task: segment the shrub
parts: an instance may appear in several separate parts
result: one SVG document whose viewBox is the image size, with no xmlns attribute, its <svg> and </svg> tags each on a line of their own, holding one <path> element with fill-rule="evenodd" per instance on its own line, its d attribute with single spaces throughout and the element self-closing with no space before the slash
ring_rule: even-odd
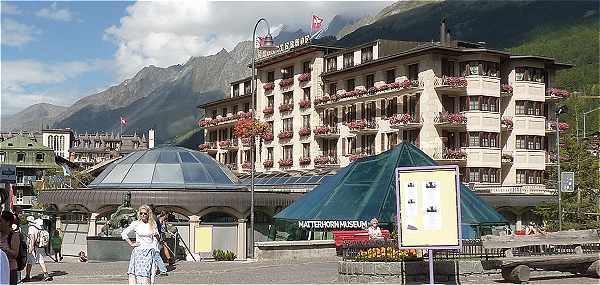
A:
<svg viewBox="0 0 600 285">
<path fill-rule="evenodd" d="M 234 253 L 228 250 L 225 251 L 220 249 L 215 249 L 217 250 L 213 250 L 213 258 L 217 261 L 232 261 L 236 259 L 237 257 Z"/>
</svg>

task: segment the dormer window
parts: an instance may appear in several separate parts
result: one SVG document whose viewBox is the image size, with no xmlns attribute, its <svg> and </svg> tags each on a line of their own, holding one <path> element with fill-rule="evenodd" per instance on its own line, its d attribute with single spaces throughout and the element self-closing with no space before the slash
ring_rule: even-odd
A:
<svg viewBox="0 0 600 285">
<path fill-rule="evenodd" d="M 361 49 L 361 63 L 369 62 L 369 61 L 373 60 L 373 46 L 372 46 L 365 48 Z"/>
<path fill-rule="evenodd" d="M 4 162 L 5 158 L 5 152 L 0 152 L 0 162 Z"/>
<path fill-rule="evenodd" d="M 36 161 L 39 162 L 43 162 L 44 160 L 44 153 L 36 153 Z"/>
<path fill-rule="evenodd" d="M 305 61 L 307 62 L 303 62 L 303 73 L 311 73 L 312 68 L 311 66 L 311 62 L 309 61 Z"/>
<path fill-rule="evenodd" d="M 344 68 L 346 68 L 354 66 L 353 60 L 354 56 L 353 52 L 351 52 L 343 55 L 343 64 Z"/>
<path fill-rule="evenodd" d="M 346 91 L 351 91 L 355 89 L 355 79 L 348 79 L 346 82 Z"/>
<path fill-rule="evenodd" d="M 17 153 L 17 162 L 24 162 L 25 160 L 25 153 Z"/>
</svg>

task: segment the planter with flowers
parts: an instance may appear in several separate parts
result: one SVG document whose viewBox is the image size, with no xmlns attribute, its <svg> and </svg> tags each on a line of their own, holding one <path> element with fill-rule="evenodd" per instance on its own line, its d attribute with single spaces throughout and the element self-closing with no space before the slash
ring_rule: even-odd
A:
<svg viewBox="0 0 600 285">
<path fill-rule="evenodd" d="M 324 134 L 326 134 L 330 132 L 330 128 L 326 126 L 320 126 L 314 129 L 314 131 L 315 135 Z"/>
<path fill-rule="evenodd" d="M 566 98 L 570 96 L 571 95 L 569 91 L 557 88 L 548 88 L 546 92 L 547 96 L 554 97 L 562 98 Z"/>
<path fill-rule="evenodd" d="M 229 147 L 231 145 L 231 141 L 227 140 L 223 140 L 225 141 L 221 141 L 220 140 L 219 145 L 221 148 Z"/>
<path fill-rule="evenodd" d="M 501 121 L 501 127 L 511 130 L 510 129 L 514 128 L 513 127 L 513 122 L 512 118 L 508 117 L 504 117 Z"/>
<path fill-rule="evenodd" d="M 507 84 L 502 84 L 501 87 L 501 93 L 512 94 L 513 92 L 513 87 L 511 85 Z"/>
<path fill-rule="evenodd" d="M 288 79 L 284 79 L 280 80 L 279 85 L 281 88 L 285 88 L 293 85 L 294 81 L 294 79 L 292 78 L 286 78 Z"/>
<path fill-rule="evenodd" d="M 568 123 L 564 122 L 559 122 L 558 125 L 559 130 L 562 131 L 569 129 L 569 127 L 570 127 Z M 552 129 L 556 129 L 556 123 L 552 123 L 551 125 Z"/>
<path fill-rule="evenodd" d="M 284 104 L 286 103 L 279 105 L 279 111 L 282 112 L 289 112 L 293 110 L 293 105 L 291 104 Z"/>
<path fill-rule="evenodd" d="M 389 120 L 391 126 L 395 126 L 406 125 L 412 122 L 412 119 L 410 114 L 409 113 L 405 113 L 403 114 L 396 114 L 390 117 Z"/>
<path fill-rule="evenodd" d="M 307 165 L 311 163 L 311 158 L 309 157 L 303 157 L 299 159 L 299 164 L 302 165 Z"/>
<path fill-rule="evenodd" d="M 323 96 L 319 98 L 317 98 L 314 100 L 314 104 L 317 105 L 324 104 L 330 101 L 330 96 L 326 95 Z"/>
<path fill-rule="evenodd" d="M 502 163 L 513 163 L 514 158 L 513 157 L 511 154 L 508 154 L 504 153 L 503 155 L 502 153 L 501 159 Z"/>
<path fill-rule="evenodd" d="M 291 159 L 280 159 L 278 162 L 279 166 L 282 167 L 289 167 L 293 165 L 293 160 Z"/>
<path fill-rule="evenodd" d="M 299 130 L 299 134 L 302 138 L 303 137 L 307 136 L 311 134 L 311 129 L 306 127 L 304 127 Z"/>
<path fill-rule="evenodd" d="M 299 75 L 298 80 L 300 82 L 306 82 L 311 80 L 311 74 L 309 73 L 303 73 Z"/>
<path fill-rule="evenodd" d="M 291 139 L 293 136 L 293 132 L 289 131 L 283 131 L 278 134 L 278 138 L 283 140 L 284 139 Z"/>
<path fill-rule="evenodd" d="M 206 127 L 211 124 L 210 123 L 212 119 L 210 118 L 208 118 L 204 119 L 198 120 L 198 126 L 202 127 L 202 128 Z"/>
<path fill-rule="evenodd" d="M 273 160 L 266 160 L 263 162 L 263 166 L 266 168 L 272 168 L 274 164 Z"/>
<path fill-rule="evenodd" d="M 272 82 L 268 82 L 263 84 L 263 89 L 266 91 L 272 91 L 274 88 L 274 83 Z"/>
<path fill-rule="evenodd" d="M 251 169 L 252 165 L 250 161 L 247 161 L 242 164 L 242 169 Z"/>
<path fill-rule="evenodd" d="M 249 137 L 245 137 L 247 138 L 242 138 L 241 141 L 243 146 L 247 147 L 251 145 L 251 140 L 253 140 Z"/>
<path fill-rule="evenodd" d="M 304 99 L 299 102 L 299 107 L 302 109 L 310 108 L 311 105 L 311 101 L 308 99 Z"/>
<path fill-rule="evenodd" d="M 358 130 L 365 129 L 366 127 L 366 121 L 362 120 L 359 120 L 348 123 L 348 127 L 352 130 Z"/>
<path fill-rule="evenodd" d="M 323 155 L 316 157 L 314 161 L 315 165 L 320 165 L 329 164 L 330 160 L 330 157 Z"/>
<path fill-rule="evenodd" d="M 274 109 L 273 106 L 267 106 L 264 110 L 263 108 L 263 113 L 265 116 L 269 116 L 273 114 L 274 113 Z"/>
<path fill-rule="evenodd" d="M 269 128 L 268 124 L 267 124 L 256 119 L 248 118 L 240 119 L 235 125 L 233 130 L 234 132 L 234 136 L 238 138 L 250 138 L 264 135 L 268 132 Z"/>
<path fill-rule="evenodd" d="M 268 134 L 264 134 L 262 137 L 265 142 L 268 143 L 272 141 L 273 141 L 274 137 L 275 136 L 271 133 L 266 133 Z"/>
<path fill-rule="evenodd" d="M 198 149 L 201 151 L 207 151 L 208 149 L 208 143 L 204 143 L 199 145 L 198 144 Z"/>
<path fill-rule="evenodd" d="M 445 154 L 444 157 L 444 159 L 463 159 L 467 158 L 467 153 L 463 150 L 459 148 L 457 149 L 448 149 Z"/>
</svg>

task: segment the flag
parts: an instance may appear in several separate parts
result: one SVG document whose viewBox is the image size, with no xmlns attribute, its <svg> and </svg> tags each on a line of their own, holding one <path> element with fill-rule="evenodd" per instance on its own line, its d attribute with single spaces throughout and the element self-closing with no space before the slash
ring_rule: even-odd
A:
<svg viewBox="0 0 600 285">
<path fill-rule="evenodd" d="M 312 15 L 312 22 L 311 29 L 313 30 L 317 30 L 321 28 L 323 20 L 324 19 L 316 15 Z"/>
<path fill-rule="evenodd" d="M 121 126 L 127 126 L 128 121 L 127 118 L 123 117 L 120 117 L 120 122 Z"/>
<path fill-rule="evenodd" d="M 260 48 L 260 47 L 264 46 L 264 37 L 260 37 L 260 36 L 256 38 L 255 46 L 256 48 Z"/>
</svg>

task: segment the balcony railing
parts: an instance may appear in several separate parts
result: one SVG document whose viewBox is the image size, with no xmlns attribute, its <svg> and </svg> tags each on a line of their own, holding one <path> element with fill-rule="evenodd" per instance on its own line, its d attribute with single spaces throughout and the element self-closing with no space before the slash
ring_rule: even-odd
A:
<svg viewBox="0 0 600 285">
<path fill-rule="evenodd" d="M 461 148 L 450 148 L 444 147 L 441 152 L 435 152 L 433 156 L 434 159 L 440 161 L 453 161 L 457 162 L 462 161 L 466 161 L 467 157 L 467 155 L 466 151 Z"/>
<path fill-rule="evenodd" d="M 323 96 L 314 100 L 315 107 L 320 107 L 330 105 L 334 105 L 338 103 L 347 103 L 364 98 L 375 99 L 388 96 L 396 95 L 396 92 L 402 92 L 407 93 L 416 92 L 423 88 L 423 82 L 416 80 L 410 81 L 409 79 L 402 82 L 394 82 L 387 84 L 383 84 L 367 89 L 363 87 L 358 87 L 353 90 Z"/>
<path fill-rule="evenodd" d="M 554 195 L 556 190 L 546 188 L 546 186 L 542 184 L 518 185 L 498 185 L 474 184 L 472 188 L 473 191 L 480 192 L 495 194 L 533 194 Z"/>
<path fill-rule="evenodd" d="M 554 100 L 568 98 L 571 94 L 569 91 L 561 89 L 555 88 L 550 88 L 546 90 L 546 94 L 545 99 L 548 100 Z"/>
<path fill-rule="evenodd" d="M 339 165 L 339 164 L 337 156 L 333 155 L 323 155 L 319 156 L 314 159 L 314 163 L 316 167 L 334 166 Z"/>
<path fill-rule="evenodd" d="M 406 113 L 402 113 L 404 114 L 398 114 L 392 115 L 389 119 L 390 127 L 394 128 L 403 129 L 420 128 L 422 125 L 422 123 L 418 116 L 414 114 Z"/>
<path fill-rule="evenodd" d="M 237 120 L 242 119 L 251 118 L 252 116 L 252 111 L 246 112 L 241 111 L 236 114 L 229 113 L 226 117 L 218 116 L 215 119 L 211 118 L 207 118 L 198 121 L 198 125 L 201 127 L 206 127 L 219 125 L 229 123 L 235 123 Z"/>
<path fill-rule="evenodd" d="M 434 122 L 435 126 L 439 127 L 452 128 L 458 128 L 462 129 L 466 127 L 467 122 L 467 118 L 464 114 L 456 113 L 452 114 L 445 111 L 440 113 L 434 118 Z"/>
<path fill-rule="evenodd" d="M 222 149 L 236 149 L 239 147 L 238 140 L 236 139 L 227 139 L 229 140 L 224 140 L 219 142 L 219 147 Z"/>
<path fill-rule="evenodd" d="M 347 126 L 350 130 L 350 132 L 358 133 L 363 132 L 377 132 L 378 130 L 378 125 L 376 121 L 374 120 L 359 120 L 348 123 Z"/>
<path fill-rule="evenodd" d="M 434 87 L 436 91 L 446 91 L 461 92 L 465 92 L 468 83 L 465 77 L 456 77 L 444 76 L 442 77 L 435 77 L 434 82 Z"/>
<path fill-rule="evenodd" d="M 340 133 L 338 128 L 337 127 L 329 126 L 318 126 L 320 127 L 316 127 L 313 131 L 315 137 L 339 137 Z"/>
</svg>

